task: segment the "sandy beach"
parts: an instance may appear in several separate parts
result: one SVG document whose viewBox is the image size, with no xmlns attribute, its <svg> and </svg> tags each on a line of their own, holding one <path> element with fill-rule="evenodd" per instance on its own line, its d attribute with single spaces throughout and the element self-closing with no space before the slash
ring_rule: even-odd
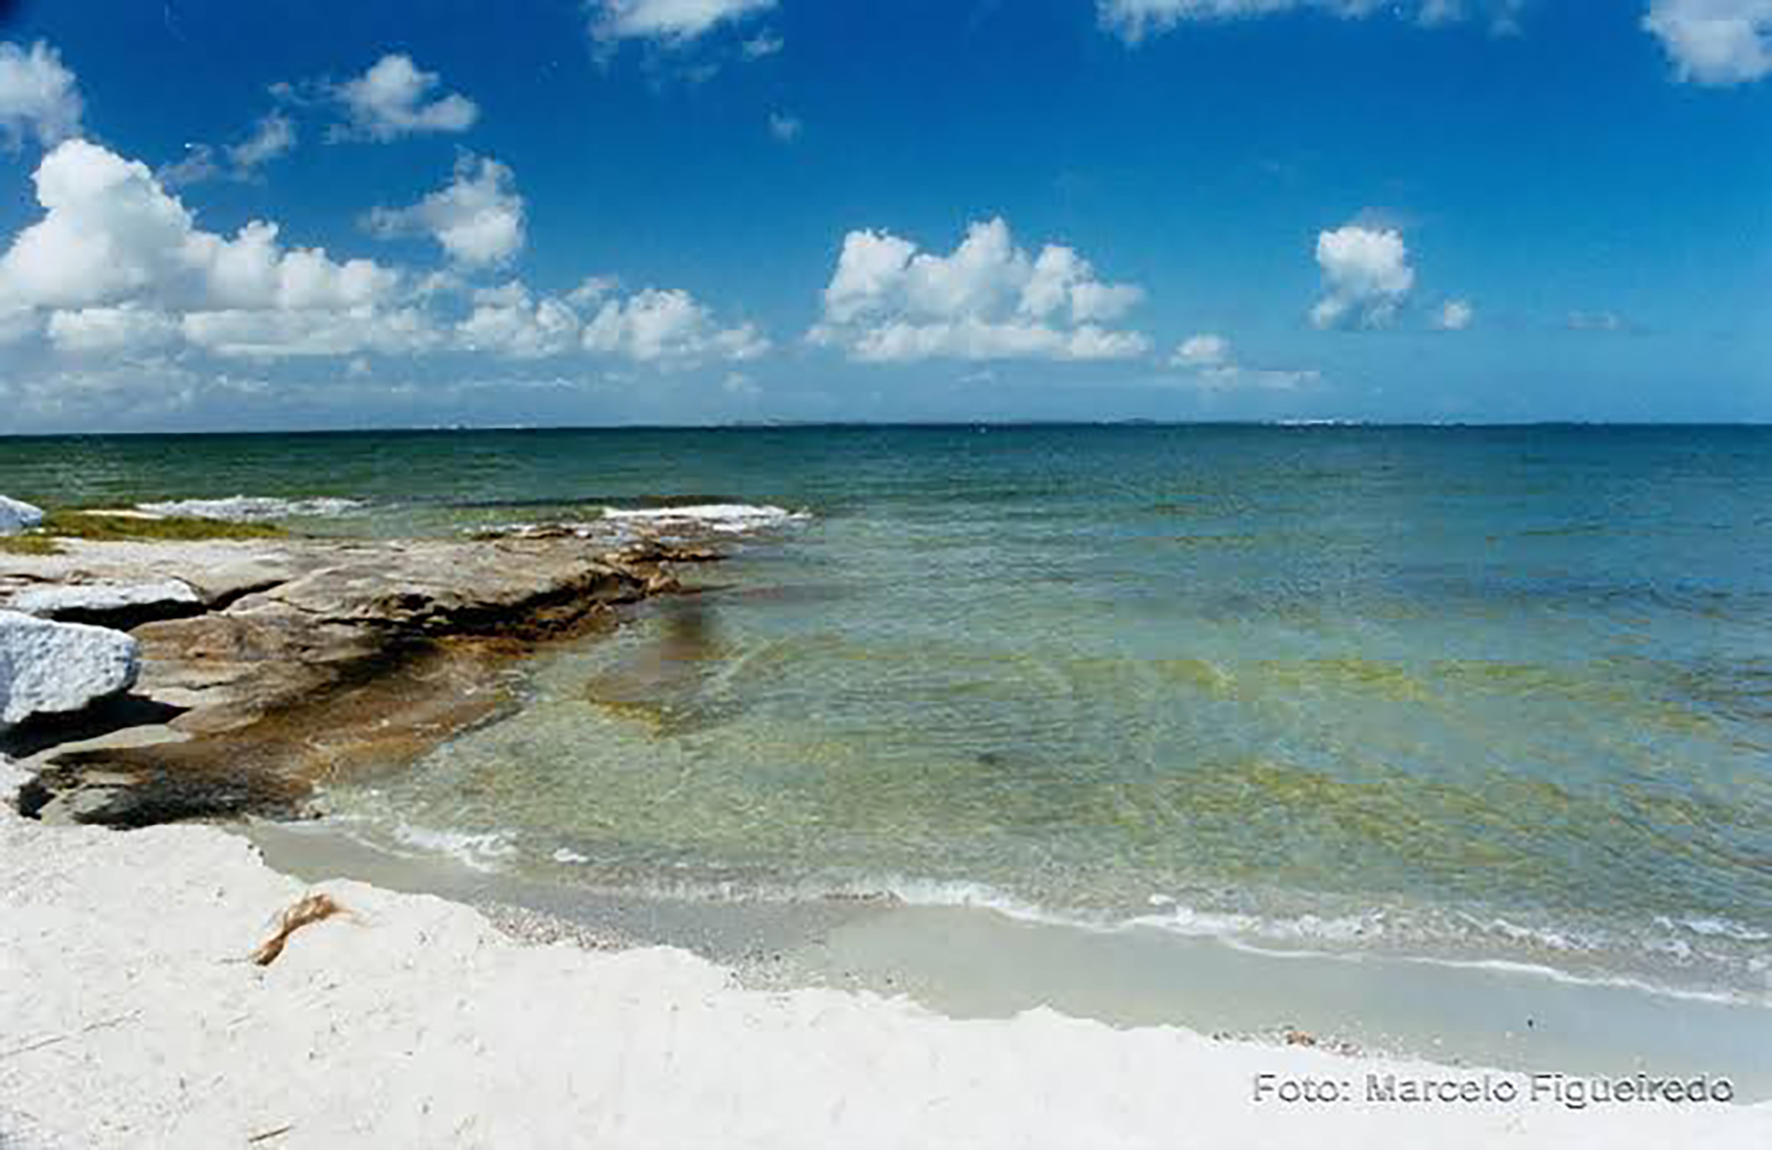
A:
<svg viewBox="0 0 1772 1150">
<path fill-rule="evenodd" d="M 1772 1135 L 1772 1107 L 1633 1101 L 1572 1106 L 1548 1096 L 1532 1101 L 1529 1075 L 1346 1058 L 1316 1050 L 1219 1041 L 1179 1028 L 1118 1029 L 1037 1009 L 1007 1021 L 951 1021 L 901 1000 L 832 991 L 763 992 L 739 988 L 730 971 L 675 949 L 593 951 L 568 941 L 534 946 L 510 938 L 469 907 L 348 882 L 322 884 L 344 913 L 296 931 L 271 965 L 248 961 L 286 909 L 315 889 L 268 869 L 244 840 L 214 827 L 164 826 L 129 832 L 45 825 L 18 817 L 11 800 L 20 775 L 8 766 L 0 818 L 0 1018 L 0 1143 L 12 1148 L 272 1145 L 284 1147 L 820 1147 L 1493 1146 L 1764 1146 Z M 1518 1090 L 1514 1102 L 1377 1102 L 1366 1095 L 1394 1074 L 1400 1095 L 1412 1081 L 1459 1082 L 1459 1090 Z M 1347 1100 L 1280 1102 L 1278 1093 L 1326 1088 Z"/>
<path fill-rule="evenodd" d="M 1772 1149 L 1772 172 L 1756 147 L 1772 117 L 1772 0 L 968 0 L 533 0 L 529 3 L 0 2 L 0 902 L 0 1150 L 1029 1150 Z"/>
</svg>

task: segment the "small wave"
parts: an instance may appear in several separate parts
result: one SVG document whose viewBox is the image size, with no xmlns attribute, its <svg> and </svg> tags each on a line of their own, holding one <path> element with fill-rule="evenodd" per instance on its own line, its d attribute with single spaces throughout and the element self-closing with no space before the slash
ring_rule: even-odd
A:
<svg viewBox="0 0 1772 1150">
<path fill-rule="evenodd" d="M 500 832 L 475 833 L 442 831 L 400 822 L 390 830 L 393 836 L 400 844 L 427 852 L 444 855 L 471 869 L 483 873 L 493 873 L 503 869 L 505 862 L 517 853 L 517 848 L 508 835 Z"/>
<path fill-rule="evenodd" d="M 1289 941 L 1342 942 L 1366 941 L 1384 934 L 1386 927 L 1384 912 L 1374 911 L 1366 914 L 1328 917 L 1307 914 L 1294 918 L 1271 918 L 1249 914 L 1204 912 L 1182 904 L 1169 902 L 1165 913 L 1137 916 L 1125 921 L 1125 926 L 1157 929 L 1181 935 L 1217 938 L 1248 935 Z"/>
<path fill-rule="evenodd" d="M 685 506 L 639 509 L 603 508 L 604 519 L 627 525 L 669 529 L 693 529 L 733 534 L 774 527 L 811 518 L 806 511 L 791 511 L 771 505 L 727 504 L 706 504 Z"/>
<path fill-rule="evenodd" d="M 1722 1005 L 1766 1007 L 1765 999 L 1736 991 L 1706 990 L 1678 987 L 1627 976 L 1577 973 L 1542 964 L 1506 959 L 1465 959 L 1412 955 L 1383 955 L 1381 960 L 1452 969 L 1483 971 L 1542 979 L 1570 986 L 1619 988 L 1667 998 Z M 1349 957 L 1358 959 L 1366 956 L 1354 955 Z"/>
<path fill-rule="evenodd" d="M 827 889 L 824 897 L 853 898 L 888 898 L 908 906 L 989 910 L 1020 921 L 1097 930 L 1109 928 L 1110 923 L 1094 921 L 1083 915 L 1054 912 L 985 884 L 973 882 L 890 878 L 875 882 L 844 884 L 833 890 Z"/>
<path fill-rule="evenodd" d="M 290 499 L 238 495 L 229 498 L 178 500 L 137 504 L 138 510 L 158 515 L 194 517 L 237 522 L 253 522 L 291 518 L 326 518 L 351 514 L 365 506 L 364 501 L 333 497 Z"/>
<path fill-rule="evenodd" d="M 1656 922 L 1664 928 L 1682 930 L 1707 938 L 1725 938 L 1740 942 L 1750 943 L 1772 941 L 1772 933 L 1754 929 L 1726 919 L 1712 918 L 1671 920 L 1660 916 Z"/>
</svg>

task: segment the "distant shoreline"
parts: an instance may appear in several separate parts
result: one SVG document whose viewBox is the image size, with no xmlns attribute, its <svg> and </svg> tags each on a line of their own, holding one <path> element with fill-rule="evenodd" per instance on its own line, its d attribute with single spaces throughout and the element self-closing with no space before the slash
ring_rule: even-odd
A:
<svg viewBox="0 0 1772 1150">
<path fill-rule="evenodd" d="M 591 432 L 668 432 L 834 430 L 1092 429 L 1174 429 L 1401 430 L 1424 431 L 1481 430 L 1702 430 L 1772 430 L 1772 421 L 1659 420 L 1655 421 L 1590 420 L 1398 421 L 1345 418 L 1277 420 L 1179 420 L 1133 419 L 1094 421 L 1059 420 L 817 421 L 748 421 L 705 423 L 641 423 L 537 425 L 403 425 L 383 427 L 325 428 L 321 427 L 166 430 L 127 430 L 0 433 L 0 441 L 121 438 L 136 439 L 199 437 L 308 437 L 411 436 L 444 434 L 513 433 L 546 435 Z"/>
</svg>

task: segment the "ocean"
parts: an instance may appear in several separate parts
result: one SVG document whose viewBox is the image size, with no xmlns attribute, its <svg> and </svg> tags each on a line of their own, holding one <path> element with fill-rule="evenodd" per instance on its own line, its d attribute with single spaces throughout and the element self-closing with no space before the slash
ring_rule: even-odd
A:
<svg viewBox="0 0 1772 1150">
<path fill-rule="evenodd" d="M 686 903 L 868 903 L 958 909 L 1159 947 L 1213 938 L 1266 956 L 1298 954 L 1509 970 L 1696 1000 L 1768 1005 L 1772 992 L 1772 429 L 1733 427 L 1036 426 L 511 431 L 0 439 L 0 493 L 52 505 L 259 499 L 220 507 L 326 533 L 455 535 L 479 527 L 674 509 L 720 527 L 734 557 L 691 573 L 695 594 L 655 602 L 619 631 L 551 652 L 525 670 L 509 713 L 438 748 L 414 768 L 336 783 L 323 798 L 332 823 L 366 843 L 565 890 Z"/>
</svg>

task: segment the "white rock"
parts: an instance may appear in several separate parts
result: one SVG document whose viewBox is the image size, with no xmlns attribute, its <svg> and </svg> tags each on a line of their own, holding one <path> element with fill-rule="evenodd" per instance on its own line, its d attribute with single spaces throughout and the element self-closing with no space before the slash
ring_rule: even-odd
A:
<svg viewBox="0 0 1772 1150">
<path fill-rule="evenodd" d="M 178 580 L 170 579 L 146 583 L 63 585 L 19 592 L 6 605 L 9 609 L 50 619 L 85 618 L 116 614 L 131 614 L 168 617 L 182 613 L 185 607 L 201 607 L 202 599 L 190 585 Z"/>
<path fill-rule="evenodd" d="M 30 504 L 0 495 L 0 535 L 10 535 L 40 525 L 44 517 L 42 510 Z"/>
<path fill-rule="evenodd" d="M 38 714 L 62 714 L 80 711 L 93 702 L 129 689 L 139 673 L 139 643 L 126 633 L 84 624 L 53 622 L 17 612 L 0 610 L 0 726 L 15 724 Z"/>
<path fill-rule="evenodd" d="M 5 755 L 0 753 L 0 818 L 4 815 L 7 808 L 15 799 L 18 791 L 30 780 L 31 774 Z"/>
</svg>

